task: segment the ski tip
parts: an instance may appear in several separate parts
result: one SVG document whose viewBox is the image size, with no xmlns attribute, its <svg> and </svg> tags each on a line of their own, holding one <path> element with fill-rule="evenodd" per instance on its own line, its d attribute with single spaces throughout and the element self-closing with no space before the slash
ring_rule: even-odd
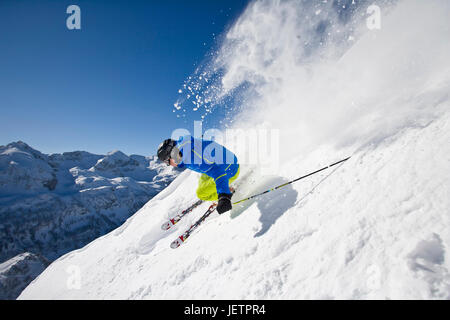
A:
<svg viewBox="0 0 450 320">
<path fill-rule="evenodd" d="M 168 221 L 169 222 L 166 222 L 161 225 L 161 229 L 165 231 L 171 228 L 172 224 Z"/>
<path fill-rule="evenodd" d="M 173 249 L 175 249 L 179 247 L 183 242 L 180 238 L 178 238 L 172 242 L 170 246 Z"/>
</svg>

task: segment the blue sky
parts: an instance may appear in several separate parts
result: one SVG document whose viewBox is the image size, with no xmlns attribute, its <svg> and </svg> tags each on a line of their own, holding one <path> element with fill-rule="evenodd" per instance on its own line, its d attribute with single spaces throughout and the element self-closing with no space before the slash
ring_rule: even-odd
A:
<svg viewBox="0 0 450 320">
<path fill-rule="evenodd" d="M 45 153 L 51 153 L 80 150 L 101 154 L 117 149 L 129 154 L 152 155 L 161 140 L 169 136 L 174 128 L 184 127 L 190 130 L 196 115 L 189 115 L 187 119 L 177 119 L 171 108 L 178 96 L 177 91 L 216 42 L 214 35 L 221 35 L 246 6 L 248 1 L 217 0 L 111 1 L 95 0 L 78 1 L 46 0 L 1 0 L 0 5 L 0 98 L 1 118 L 0 145 L 20 140 Z M 66 7 L 76 3 L 81 9 L 81 30 L 68 30 L 66 26 Z"/>
</svg>

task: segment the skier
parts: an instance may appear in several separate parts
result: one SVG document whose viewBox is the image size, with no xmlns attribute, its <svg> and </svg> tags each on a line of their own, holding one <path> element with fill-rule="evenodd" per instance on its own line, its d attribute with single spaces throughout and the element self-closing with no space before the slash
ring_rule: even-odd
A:
<svg viewBox="0 0 450 320">
<path fill-rule="evenodd" d="M 171 139 L 167 139 L 159 145 L 157 153 L 158 158 L 169 166 L 181 168 L 186 168 L 201 173 L 198 186 L 196 193 L 199 199 L 206 201 L 212 201 L 219 200 L 216 209 L 219 215 L 232 209 L 231 198 L 233 189 L 228 185 L 239 177 L 240 168 L 236 156 L 230 151 L 218 143 L 213 141 L 193 138 L 191 135 L 181 137 L 178 141 Z"/>
</svg>

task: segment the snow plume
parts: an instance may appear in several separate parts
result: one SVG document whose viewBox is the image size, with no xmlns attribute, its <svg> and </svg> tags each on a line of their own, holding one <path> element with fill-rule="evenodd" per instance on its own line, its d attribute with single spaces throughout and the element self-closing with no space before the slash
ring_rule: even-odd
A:
<svg viewBox="0 0 450 320">
<path fill-rule="evenodd" d="M 248 129 L 280 129 L 280 157 L 284 158 L 322 146 L 347 147 L 349 152 L 363 146 L 380 140 L 405 126 L 421 126 L 436 116 L 439 108 L 435 108 L 447 94 L 449 79 L 445 61 L 449 53 L 449 2 L 444 0 L 422 1 L 335 1 L 256 1 L 251 3 L 230 29 L 225 33 L 222 44 L 214 56 L 191 76 L 184 85 L 188 94 L 176 103 L 179 109 L 193 99 L 195 110 L 202 109 L 205 115 L 219 107 L 227 110 L 225 127 Z M 370 29 L 369 22 L 374 4 L 380 11 L 379 29 Z M 429 93 L 428 87 L 433 87 L 439 94 Z M 289 150 L 295 140 L 295 150 Z M 427 108 L 422 107 L 428 98 Z"/>
<path fill-rule="evenodd" d="M 184 111 L 191 107 L 195 111 L 202 109 L 207 114 L 212 112 L 216 106 L 235 101 L 234 106 L 250 97 L 261 92 L 264 85 L 276 83 L 292 71 L 291 67 L 305 65 L 327 55 L 336 55 L 352 44 L 365 17 L 365 11 L 369 4 L 362 0 L 316 1 L 305 0 L 295 1 L 265 1 L 253 1 L 231 27 L 222 34 L 217 47 L 212 48 L 202 64 L 186 80 L 179 92 L 181 96 L 174 105 L 175 109 Z M 387 7 L 393 0 L 376 1 Z M 227 105 L 227 109 L 234 107 Z"/>
</svg>

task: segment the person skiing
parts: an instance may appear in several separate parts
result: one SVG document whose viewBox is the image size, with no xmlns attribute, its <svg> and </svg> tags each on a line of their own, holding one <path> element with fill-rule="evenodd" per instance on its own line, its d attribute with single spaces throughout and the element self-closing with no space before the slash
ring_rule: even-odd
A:
<svg viewBox="0 0 450 320">
<path fill-rule="evenodd" d="M 179 137 L 179 140 L 167 139 L 162 142 L 158 147 L 157 155 L 160 160 L 164 162 L 169 166 L 181 168 L 186 168 L 201 173 L 196 193 L 198 198 L 205 201 L 212 201 L 219 200 L 216 209 L 219 215 L 232 209 L 231 199 L 233 188 L 230 188 L 230 183 L 236 180 L 239 175 L 240 167 L 236 156 L 230 151 L 223 146 L 214 141 L 193 138 L 191 135 Z"/>
</svg>

